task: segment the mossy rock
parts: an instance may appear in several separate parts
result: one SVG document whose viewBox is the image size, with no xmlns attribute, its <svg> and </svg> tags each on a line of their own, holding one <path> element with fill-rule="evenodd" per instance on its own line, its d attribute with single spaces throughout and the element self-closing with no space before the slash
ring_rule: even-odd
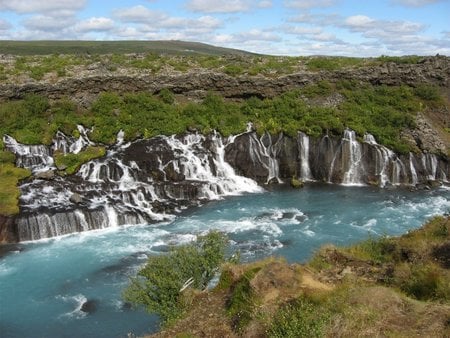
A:
<svg viewBox="0 0 450 338">
<path fill-rule="evenodd" d="M 304 186 L 304 182 L 301 180 L 294 178 L 292 178 L 290 182 L 291 187 L 297 189 L 303 188 Z"/>
</svg>

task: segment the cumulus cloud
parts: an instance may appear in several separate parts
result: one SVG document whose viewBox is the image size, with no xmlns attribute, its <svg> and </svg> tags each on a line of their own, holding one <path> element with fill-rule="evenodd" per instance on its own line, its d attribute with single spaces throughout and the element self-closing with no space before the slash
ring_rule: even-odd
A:
<svg viewBox="0 0 450 338">
<path fill-rule="evenodd" d="M 364 15 L 354 15 L 346 18 L 342 26 L 354 32 L 359 32 L 367 36 L 367 35 L 374 36 L 378 35 L 382 36 L 386 33 L 395 33 L 395 35 L 406 34 L 414 34 L 422 31 L 425 27 L 424 25 L 419 23 L 407 21 L 400 21 L 378 20 L 369 17 Z"/>
<path fill-rule="evenodd" d="M 87 33 L 88 32 L 100 32 L 109 31 L 113 29 L 114 27 L 114 22 L 112 19 L 104 17 L 91 17 L 91 18 L 81 21 L 76 24 L 74 28 L 77 32 Z"/>
<path fill-rule="evenodd" d="M 392 0 L 390 1 L 394 4 L 396 4 L 409 7 L 421 7 L 435 3 L 437 3 L 442 1 L 444 0 Z"/>
<path fill-rule="evenodd" d="M 223 23 L 218 19 L 211 16 L 203 16 L 196 18 L 174 17 L 160 11 L 151 10 L 143 6 L 134 6 L 134 7 L 122 9 L 114 12 L 115 17 L 124 22 L 143 25 L 138 30 L 144 30 L 147 32 L 161 30 L 159 29 L 173 30 L 173 29 L 205 32 L 206 31 L 211 31 L 220 27 Z"/>
<path fill-rule="evenodd" d="M 129 8 L 125 8 L 118 10 L 114 11 L 114 15 L 120 20 L 125 22 L 138 23 L 146 23 L 158 20 L 162 16 L 166 16 L 163 12 L 151 10 L 141 5 L 137 5 L 139 6 L 134 6 Z"/>
<path fill-rule="evenodd" d="M 330 7 L 336 4 L 338 0 L 285 0 L 284 3 L 285 6 L 291 8 L 303 9 L 303 10 L 307 9 L 316 8 Z"/>
<path fill-rule="evenodd" d="M 86 0 L 79 0 L 75 1 L 71 0 L 45 0 L 41 1 L 17 0 L 0 0 L 0 10 L 7 10 L 15 12 L 20 14 L 29 13 L 41 13 L 47 15 L 52 12 L 73 13 L 84 8 L 86 4 Z"/>
<path fill-rule="evenodd" d="M 71 18 L 65 18 L 65 20 L 51 16 L 40 15 L 36 15 L 26 19 L 22 21 L 24 27 L 29 30 L 36 31 L 43 31 L 50 32 L 55 30 L 59 30 L 63 28 L 66 28 L 71 25 L 75 23 L 75 19 Z"/>
<path fill-rule="evenodd" d="M 259 8 L 268 8 L 272 6 L 272 0 L 264 0 L 260 1 L 254 0 L 230 0 L 226 1 L 212 0 L 189 0 L 186 6 L 189 10 L 196 12 L 213 13 L 230 13 L 245 12 L 253 10 Z"/>
</svg>

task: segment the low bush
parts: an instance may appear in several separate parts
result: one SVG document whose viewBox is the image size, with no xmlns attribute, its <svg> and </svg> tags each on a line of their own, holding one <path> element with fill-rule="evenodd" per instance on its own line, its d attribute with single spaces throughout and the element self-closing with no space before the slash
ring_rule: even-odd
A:
<svg viewBox="0 0 450 338">
<path fill-rule="evenodd" d="M 267 332 L 268 337 L 281 338 L 320 337 L 324 337 L 324 330 L 328 321 L 329 317 L 328 311 L 323 307 L 317 304 L 305 297 L 301 297 L 296 300 L 286 305 L 277 312 Z"/>
<path fill-rule="evenodd" d="M 125 300 L 136 306 L 144 306 L 148 312 L 159 314 L 164 324 L 168 324 L 182 314 L 185 306 L 180 298 L 183 286 L 187 281 L 192 279 L 191 287 L 197 289 L 204 289 L 216 273 L 220 265 L 224 262 L 227 237 L 220 232 L 211 232 L 206 235 L 198 237 L 197 242 L 172 248 L 169 253 L 150 257 L 145 265 L 138 273 L 137 277 L 132 278 L 130 284 L 124 293 Z"/>
</svg>

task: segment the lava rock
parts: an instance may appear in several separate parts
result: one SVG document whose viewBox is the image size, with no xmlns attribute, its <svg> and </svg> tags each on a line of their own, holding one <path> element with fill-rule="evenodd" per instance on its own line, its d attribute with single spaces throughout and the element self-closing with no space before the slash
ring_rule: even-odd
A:
<svg viewBox="0 0 450 338">
<path fill-rule="evenodd" d="M 83 202 L 83 197 L 77 193 L 73 193 L 70 197 L 69 199 L 72 203 L 79 204 Z"/>
<path fill-rule="evenodd" d="M 97 311 L 98 302 L 95 300 L 90 299 L 92 300 L 88 300 L 82 304 L 80 311 L 87 313 L 87 314 L 91 314 Z"/>
<path fill-rule="evenodd" d="M 54 170 L 47 170 L 49 171 L 45 171 L 39 172 L 35 174 L 35 178 L 39 179 L 50 180 L 54 178 L 55 177 L 55 173 Z"/>
</svg>

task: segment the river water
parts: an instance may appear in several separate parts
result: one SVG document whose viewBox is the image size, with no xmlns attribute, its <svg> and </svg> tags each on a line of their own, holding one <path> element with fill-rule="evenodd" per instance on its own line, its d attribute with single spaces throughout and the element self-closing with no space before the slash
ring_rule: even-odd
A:
<svg viewBox="0 0 450 338">
<path fill-rule="evenodd" d="M 157 316 L 150 316 L 141 310 L 132 310 L 121 301 L 121 293 L 130 278 L 145 261 L 148 256 L 166 251 L 168 246 L 188 242 L 194 239 L 196 235 L 212 229 L 219 229 L 229 235 L 232 250 L 239 249 L 243 260 L 254 260 L 270 255 L 285 256 L 289 262 L 305 262 L 322 244 L 331 243 L 340 245 L 353 243 L 371 236 L 390 235 L 399 235 L 419 226 L 426 220 L 434 215 L 450 212 L 448 188 L 429 191 L 412 192 L 401 189 L 381 189 L 373 187 L 348 187 L 335 185 L 310 183 L 300 190 L 280 187 L 263 193 L 232 197 L 208 203 L 202 207 L 189 210 L 171 222 L 104 229 L 45 240 L 20 244 L 12 251 L 0 258 L 0 337 L 126 337 L 129 332 L 137 335 L 157 331 L 158 321 Z M 85 300 L 91 300 L 91 313 L 87 314 L 80 309 Z"/>
</svg>

